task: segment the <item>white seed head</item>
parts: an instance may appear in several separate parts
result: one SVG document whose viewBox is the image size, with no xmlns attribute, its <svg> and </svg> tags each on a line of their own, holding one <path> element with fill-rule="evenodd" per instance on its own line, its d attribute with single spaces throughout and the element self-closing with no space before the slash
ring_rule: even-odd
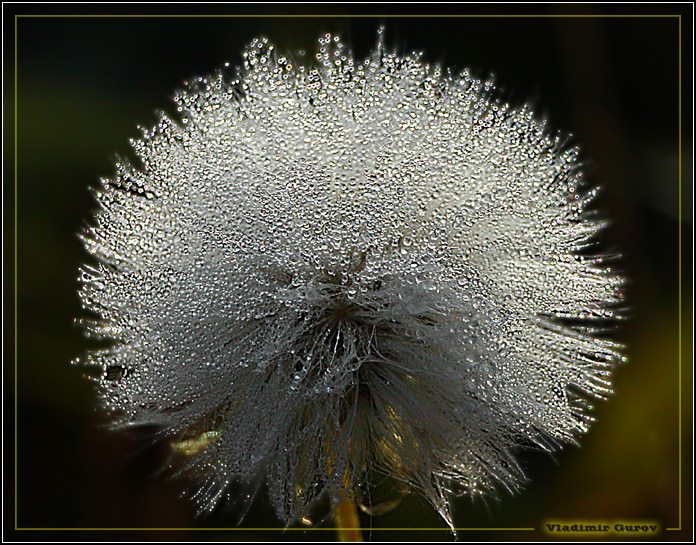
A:
<svg viewBox="0 0 696 545">
<path fill-rule="evenodd" d="M 155 424 L 177 441 L 178 450 L 191 454 L 190 465 L 202 481 L 197 497 L 202 508 L 212 508 L 224 493 L 264 477 L 278 515 L 288 523 L 303 516 L 314 499 L 325 493 L 336 498 L 376 474 L 386 474 L 419 490 L 451 525 L 450 494 L 482 494 L 517 489 L 526 480 L 515 454 L 524 445 L 553 450 L 588 430 L 588 399 L 610 393 L 609 374 L 621 347 L 599 336 L 597 325 L 616 318 L 622 279 L 585 250 L 603 224 L 586 209 L 595 192 L 584 185 L 575 149 L 569 148 L 525 107 L 514 108 L 496 98 L 491 81 L 480 81 L 466 71 L 456 76 L 424 63 L 418 54 L 402 56 L 379 47 L 364 61 L 355 60 L 338 38 L 326 34 L 311 62 L 280 55 L 265 38 L 252 41 L 235 79 L 222 73 L 196 80 L 176 96 L 180 120 L 162 114 L 158 125 L 133 143 L 138 164 L 122 164 L 97 192 L 99 209 L 83 240 L 95 263 L 82 267 L 80 296 L 96 319 L 84 321 L 88 334 L 111 341 L 111 348 L 90 352 L 87 361 L 103 368 L 99 393 L 117 426 Z"/>
</svg>

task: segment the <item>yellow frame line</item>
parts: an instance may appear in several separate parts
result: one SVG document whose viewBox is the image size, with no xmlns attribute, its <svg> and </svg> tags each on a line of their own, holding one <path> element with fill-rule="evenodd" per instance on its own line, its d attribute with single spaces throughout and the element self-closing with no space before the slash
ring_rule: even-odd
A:
<svg viewBox="0 0 696 545">
<path fill-rule="evenodd" d="M 47 527 L 43 528 L 16 528 L 16 530 L 41 531 L 128 531 L 241 531 L 279 531 L 283 532 L 288 531 L 321 531 L 332 532 L 336 531 L 337 527 L 321 528 L 314 528 L 292 527 L 288 528 L 234 527 L 224 527 L 216 528 L 214 527 L 194 528 L 182 527 L 183 528 L 171 527 L 158 528 L 150 527 L 124 527 L 102 528 L 56 528 Z M 537 528 L 487 528 L 489 527 L 475 528 L 470 527 L 462 528 L 448 528 L 394 527 L 370 527 L 369 531 L 444 531 L 451 532 L 452 530 L 459 531 L 533 531 Z M 368 530 L 368 528 L 351 528 L 347 527 L 340 530 Z"/>
<path fill-rule="evenodd" d="M 678 518 L 678 527 L 666 529 L 680 531 L 682 527 L 682 407 L 682 19 L 680 14 L 678 20 L 678 140 L 678 386 L 678 458 L 679 462 L 678 469 L 678 499 L 679 503 Z"/>
<path fill-rule="evenodd" d="M 18 525 L 18 409 L 18 311 L 17 289 L 18 285 L 18 223 L 17 219 L 18 205 L 18 145 L 18 119 L 17 115 L 18 109 L 18 47 L 17 36 L 18 16 L 15 16 L 14 23 L 14 135 L 14 258 L 14 331 L 15 335 L 14 342 L 14 463 L 14 515 L 15 529 Z"/>
<path fill-rule="evenodd" d="M 443 14 L 439 15 L 397 14 L 314 14 L 207 14 L 115 14 L 111 15 L 95 14 L 22 14 L 15 17 L 32 18 L 676 18 L 682 16 L 671 14 L 521 14 L 517 15 L 505 14 Z"/>
</svg>

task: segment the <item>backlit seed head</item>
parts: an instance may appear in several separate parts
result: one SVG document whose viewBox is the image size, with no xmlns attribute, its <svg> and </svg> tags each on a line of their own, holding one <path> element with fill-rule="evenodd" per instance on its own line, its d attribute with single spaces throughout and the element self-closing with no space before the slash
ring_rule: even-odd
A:
<svg viewBox="0 0 696 545">
<path fill-rule="evenodd" d="M 526 479 L 515 455 L 520 447 L 533 445 L 551 451 L 588 430 L 587 400 L 610 394 L 609 372 L 620 357 L 618 345 L 600 336 L 595 326 L 615 318 L 622 280 L 587 250 L 602 224 L 587 208 L 596 191 L 585 186 L 575 148 L 569 148 L 525 107 L 512 107 L 495 97 L 493 85 L 466 72 L 455 75 L 425 63 L 418 54 L 400 56 L 381 45 L 365 60 L 356 60 L 337 37 L 325 35 L 313 59 L 278 53 L 267 39 L 256 39 L 244 53 L 244 68 L 193 80 L 176 98 L 180 120 L 162 115 L 158 124 L 133 142 L 137 163 L 121 163 L 97 191 L 98 213 L 83 238 L 93 264 L 82 267 L 80 296 L 95 319 L 83 321 L 88 334 L 111 341 L 111 348 L 90 352 L 86 362 L 101 367 L 100 396 L 118 426 L 155 424 L 168 434 L 201 482 L 197 498 L 202 508 L 212 508 L 222 495 L 265 478 L 271 502 L 285 523 L 301 519 L 314 499 L 326 492 L 335 498 L 384 473 L 422 493 L 451 525 L 448 498 L 454 494 L 490 494 L 501 488 L 516 491 Z"/>
</svg>

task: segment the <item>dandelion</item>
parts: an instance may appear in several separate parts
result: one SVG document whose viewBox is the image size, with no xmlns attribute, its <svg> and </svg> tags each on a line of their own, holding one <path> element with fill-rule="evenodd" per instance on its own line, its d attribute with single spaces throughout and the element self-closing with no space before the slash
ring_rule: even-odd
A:
<svg viewBox="0 0 696 545">
<path fill-rule="evenodd" d="M 197 502 L 205 511 L 242 486 L 266 482 L 271 503 L 285 524 L 300 520 L 319 497 L 328 497 L 340 504 L 382 474 L 421 493 L 451 526 L 450 497 L 462 494 L 475 496 L 517 491 L 527 480 L 516 456 L 524 446 L 554 451 L 588 430 L 590 401 L 610 394 L 610 370 L 621 358 L 619 346 L 603 337 L 599 328 L 617 317 L 622 281 L 593 250 L 602 222 L 587 207 L 597 192 L 584 182 L 576 149 L 569 147 L 525 106 L 515 108 L 497 98 L 492 82 L 479 80 L 467 71 L 456 75 L 425 63 L 419 54 L 401 56 L 380 45 L 363 61 L 356 60 L 337 37 L 325 35 L 314 59 L 279 54 L 267 39 L 254 40 L 245 53 L 243 68 L 193 80 L 176 97 L 178 120 L 163 113 L 156 127 L 132 142 L 138 162 L 122 162 L 95 194 L 100 208 L 82 238 L 94 262 L 81 268 L 81 299 L 95 319 L 83 320 L 88 334 L 111 341 L 109 348 L 90 352 L 86 362 L 102 368 L 98 391 L 116 426 L 156 425 L 170 438 L 198 479 Z"/>
</svg>

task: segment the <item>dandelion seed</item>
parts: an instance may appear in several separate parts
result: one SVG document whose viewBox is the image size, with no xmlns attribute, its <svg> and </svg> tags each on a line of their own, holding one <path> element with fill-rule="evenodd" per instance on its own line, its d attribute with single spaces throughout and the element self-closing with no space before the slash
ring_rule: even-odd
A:
<svg viewBox="0 0 696 545">
<path fill-rule="evenodd" d="M 90 352 L 87 363 L 101 367 L 100 394 L 117 427 L 153 423 L 169 434 L 201 482 L 197 499 L 203 509 L 212 508 L 224 494 L 263 475 L 278 516 L 286 523 L 306 519 L 311 502 L 325 494 L 339 500 L 374 474 L 388 475 L 424 495 L 451 526 L 449 497 L 518 490 L 526 479 L 516 457 L 520 447 L 535 446 L 551 451 L 578 438 L 589 426 L 588 400 L 610 394 L 610 368 L 621 359 L 620 346 L 599 336 L 596 325 L 615 318 L 622 282 L 600 255 L 589 258 L 587 248 L 603 224 L 587 208 L 595 193 L 583 180 L 576 148 L 569 148 L 525 107 L 515 108 L 497 99 L 492 84 L 464 72 L 456 76 L 425 63 L 418 54 L 400 56 L 380 46 L 366 60 L 356 61 L 340 40 L 328 35 L 321 38 L 315 61 L 277 52 L 266 39 L 256 39 L 244 53 L 244 65 L 234 77 L 224 73 L 194 80 L 176 98 L 181 120 L 162 115 L 158 125 L 133 143 L 138 164 L 121 163 L 96 193 L 100 209 L 83 239 L 96 264 L 82 268 L 80 296 L 96 319 L 84 322 L 87 333 L 112 341 L 111 349 Z"/>
</svg>

